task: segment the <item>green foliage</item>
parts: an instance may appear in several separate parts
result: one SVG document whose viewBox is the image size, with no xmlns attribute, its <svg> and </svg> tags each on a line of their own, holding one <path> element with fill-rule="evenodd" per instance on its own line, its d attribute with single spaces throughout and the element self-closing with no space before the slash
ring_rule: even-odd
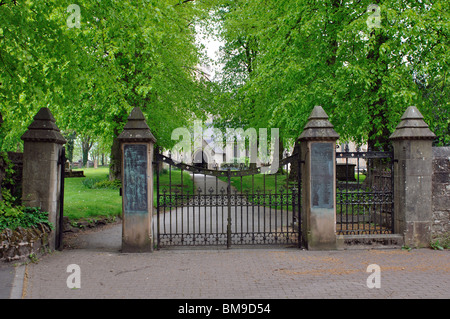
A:
<svg viewBox="0 0 450 319">
<path fill-rule="evenodd" d="M 101 180 L 94 178 L 86 178 L 82 180 L 82 184 L 87 188 L 89 189 L 93 189 L 95 184 L 99 182 Z"/>
<path fill-rule="evenodd" d="M 432 241 L 430 245 L 431 248 L 435 250 L 439 250 L 450 249 L 450 233 L 445 233 L 441 238 L 437 238 Z"/>
<path fill-rule="evenodd" d="M 444 249 L 440 243 L 439 240 L 437 240 L 435 241 L 430 244 L 431 248 L 433 248 L 435 250 L 444 250 Z"/>
<path fill-rule="evenodd" d="M 221 83 L 222 97 L 216 110 L 221 116 L 218 125 L 233 125 L 240 123 L 247 127 L 280 127 L 280 133 L 285 140 L 296 139 L 302 130 L 314 105 L 322 105 L 343 140 L 352 140 L 358 143 L 367 143 L 373 147 L 385 145 L 407 107 L 415 104 L 424 116 L 431 129 L 438 135 L 437 144 L 449 144 L 450 115 L 449 56 L 450 49 L 448 40 L 450 15 L 447 1 L 402 1 L 396 0 L 376 1 L 381 14 L 380 27 L 369 28 L 367 21 L 374 13 L 367 10 L 373 1 L 346 2 L 331 0 L 313 2 L 309 1 L 250 0 L 246 1 L 218 1 L 216 19 L 223 27 L 218 31 L 225 42 L 222 58 L 223 68 Z"/>
<path fill-rule="evenodd" d="M 1 156 L 5 164 L 5 176 L 2 182 L 1 192 L 2 198 L 0 201 L 0 231 L 6 228 L 13 230 L 20 226 L 25 228 L 29 228 L 40 223 L 51 225 L 48 220 L 48 213 L 40 211 L 40 208 L 30 207 L 26 207 L 21 204 L 20 198 L 17 198 L 12 195 L 10 190 L 5 186 L 14 184 L 13 174 L 14 175 L 13 165 L 4 152 L 0 156 Z"/>
<path fill-rule="evenodd" d="M 13 163 L 9 160 L 7 153 L 4 152 L 0 153 L 0 155 L 4 164 L 5 175 L 3 178 L 2 183 L 7 184 L 14 184 L 13 176 L 15 172 L 13 168 L 14 167 Z"/>
<path fill-rule="evenodd" d="M 189 118 L 194 114 L 202 115 L 204 106 L 208 104 L 209 81 L 201 76 L 197 68 L 202 57 L 195 40 L 195 20 L 207 10 L 207 4 L 172 0 L 155 1 L 151 0 L 107 0 L 101 1 L 81 0 L 76 2 L 80 9 L 80 27 L 70 27 L 67 21 L 72 13 L 67 10 L 72 1 L 51 0 L 47 1 L 29 1 L 5 2 L 0 8 L 0 112 L 4 121 L 0 130 L 2 149 L 15 149 L 32 118 L 40 107 L 49 106 L 60 129 L 97 137 L 111 146 L 112 139 L 122 128 L 131 109 L 136 106 L 140 107 L 147 117 L 148 123 L 160 146 L 171 147 L 171 133 L 174 128 L 187 125 Z"/>
<path fill-rule="evenodd" d="M 97 169 L 91 168 L 83 170 L 86 177 L 84 178 L 65 178 L 64 216 L 66 216 L 71 220 L 76 220 L 89 218 L 106 217 L 111 217 L 120 216 L 122 212 L 122 199 L 117 189 L 107 188 L 88 188 L 82 182 L 88 178 L 92 181 L 88 183 L 92 186 L 97 182 L 105 181 L 107 178 L 108 168 L 102 167 Z"/>
<path fill-rule="evenodd" d="M 12 205 L 6 201 L 0 201 L 0 231 L 6 228 L 13 230 L 15 230 L 17 227 L 30 228 L 39 224 L 42 223 L 49 225 L 53 227 L 51 223 L 49 223 L 48 218 L 48 213 L 40 211 L 40 208 L 33 207 L 15 206 Z"/>
<path fill-rule="evenodd" d="M 119 189 L 121 186 L 121 181 L 116 179 L 117 180 L 107 180 L 103 179 L 103 180 L 96 178 L 85 178 L 82 182 L 82 183 L 86 188 L 91 189 L 100 189 L 104 188 L 111 189 Z"/>
</svg>

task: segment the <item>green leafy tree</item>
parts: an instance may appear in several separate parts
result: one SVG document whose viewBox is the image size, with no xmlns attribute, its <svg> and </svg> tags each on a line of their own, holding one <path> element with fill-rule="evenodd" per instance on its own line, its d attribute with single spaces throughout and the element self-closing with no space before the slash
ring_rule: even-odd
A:
<svg viewBox="0 0 450 319">
<path fill-rule="evenodd" d="M 448 144 L 449 110 L 448 61 L 449 53 L 449 14 L 445 1 L 372 1 L 344 2 L 335 0 L 317 1 L 269 1 L 252 0 L 243 2 L 220 2 L 216 8 L 221 13 L 222 25 L 221 36 L 228 43 L 239 43 L 240 39 L 253 39 L 258 44 L 251 47 L 256 51 L 250 70 L 241 67 L 242 76 L 228 77 L 229 72 L 247 64 L 246 48 L 235 46 L 231 51 L 224 45 L 224 80 L 222 84 L 223 95 L 235 102 L 221 105 L 218 112 L 223 120 L 231 121 L 253 127 L 279 127 L 284 140 L 295 140 L 303 129 L 311 109 L 316 105 L 322 105 L 330 117 L 342 139 L 368 144 L 372 149 L 388 147 L 388 136 L 395 128 L 404 110 L 410 105 L 417 105 L 436 134 L 440 144 Z"/>
<path fill-rule="evenodd" d="M 161 147 L 168 148 L 175 142 L 171 140 L 171 133 L 174 128 L 186 125 L 193 116 L 204 114 L 204 108 L 210 99 L 208 82 L 199 75 L 198 66 L 201 59 L 200 51 L 195 42 L 195 23 L 207 8 L 207 2 L 196 4 L 192 1 L 112 0 L 93 1 L 81 0 L 74 6 L 71 1 L 13 1 L 0 3 L 0 84 L 0 113 L 4 120 L 0 133 L 4 135 L 2 149 L 10 149 L 20 143 L 20 137 L 40 107 L 49 106 L 60 128 L 65 131 L 74 130 L 81 136 L 93 136 L 112 146 L 113 177 L 118 175 L 117 167 L 118 149 L 114 140 L 121 131 L 132 108 L 137 106 L 141 108 L 146 116 L 151 129 Z"/>
</svg>

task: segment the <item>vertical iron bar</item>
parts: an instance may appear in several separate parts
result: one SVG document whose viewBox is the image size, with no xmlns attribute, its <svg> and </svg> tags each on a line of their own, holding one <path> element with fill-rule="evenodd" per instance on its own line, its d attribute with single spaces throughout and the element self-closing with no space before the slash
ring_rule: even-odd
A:
<svg viewBox="0 0 450 319">
<path fill-rule="evenodd" d="M 277 177 L 276 173 L 274 177 L 275 181 L 274 197 L 275 199 L 275 242 L 277 242 L 278 236 L 278 228 L 277 230 L 278 222 L 278 205 L 277 188 Z M 282 211 L 282 208 L 281 209 Z"/>
<path fill-rule="evenodd" d="M 395 175 L 394 170 L 395 169 L 394 162 L 394 154 L 393 149 L 390 154 L 391 158 L 390 157 L 391 163 L 391 214 L 390 218 L 391 222 L 391 233 L 394 234 L 394 201 L 395 197 L 394 188 L 394 179 Z"/>
<path fill-rule="evenodd" d="M 227 196 L 228 204 L 227 202 L 228 209 L 227 228 L 227 247 L 228 249 L 231 248 L 231 171 L 229 167 L 227 170 Z"/>
<path fill-rule="evenodd" d="M 181 167 L 180 171 L 181 177 L 180 175 L 181 183 L 181 195 L 180 200 L 181 200 L 180 204 L 181 208 L 181 245 L 185 244 L 184 243 L 184 208 L 183 187 L 184 189 L 183 179 L 184 171 L 182 167 Z M 177 210 L 178 212 L 178 207 Z"/>
<path fill-rule="evenodd" d="M 206 174 L 204 171 L 204 192 L 203 190 L 204 196 L 203 194 L 204 198 L 204 242 L 206 245 L 207 237 L 208 237 L 207 234 L 207 193 L 206 178 Z"/>
<path fill-rule="evenodd" d="M 263 192 L 262 196 L 263 200 L 263 238 L 264 244 L 266 241 L 266 203 L 266 174 L 264 174 L 263 177 Z M 260 223 L 260 218 L 259 221 Z"/>
<path fill-rule="evenodd" d="M 371 227 L 371 223 L 373 212 L 373 203 L 370 202 L 370 200 L 368 200 L 368 209 L 369 213 L 368 218 L 368 232 L 370 235 Z M 373 171 L 369 172 L 371 173 L 368 172 L 368 177 L 369 175 L 371 179 L 370 184 L 370 191 L 368 194 L 368 198 L 373 197 L 374 193 L 373 195 Z M 368 158 L 369 166 L 371 169 L 372 167 L 372 162 L 371 158 Z"/>
<path fill-rule="evenodd" d="M 189 244 L 189 237 L 190 231 L 189 214 L 189 210 L 191 198 L 189 189 L 187 189 L 186 196 L 186 209 L 186 222 L 187 226 L 186 230 L 187 230 L 186 234 L 187 236 L 187 240 L 186 244 Z M 189 173 L 188 174 L 189 176 Z"/>
<path fill-rule="evenodd" d="M 215 178 L 216 177 L 215 197 L 215 201 L 216 209 L 215 207 L 216 215 L 216 244 L 220 243 L 219 242 L 219 233 L 218 226 L 219 222 L 218 217 L 218 177 L 216 174 Z"/>
<path fill-rule="evenodd" d="M 57 247 L 58 251 L 63 249 L 63 226 L 64 204 L 64 194 L 65 172 L 65 147 L 61 148 L 59 162 L 60 160 L 60 197 L 59 222 L 58 220 L 59 224 Z"/>
<path fill-rule="evenodd" d="M 195 245 L 195 200 L 196 196 L 195 189 L 195 175 L 193 171 L 192 173 L 193 189 L 192 200 L 193 206 L 192 212 L 193 210 L 193 221 L 192 219 L 193 231 L 192 235 L 193 237 L 193 245 Z"/>
<path fill-rule="evenodd" d="M 349 202 L 348 197 L 348 155 L 347 153 L 346 160 L 346 164 L 345 168 L 346 176 L 346 184 L 345 197 L 346 201 L 345 201 L 346 219 L 346 229 L 348 233 L 348 206 Z M 353 217 L 351 221 L 352 223 L 352 231 L 353 229 Z"/>
<path fill-rule="evenodd" d="M 268 196 L 269 196 L 269 229 L 269 237 L 272 233 L 272 213 L 273 197 L 271 192 L 272 190 L 267 191 L 269 192 Z M 276 215 L 276 208 L 275 210 L 275 217 Z"/>
<path fill-rule="evenodd" d="M 359 198 L 360 182 L 359 170 L 360 166 L 360 154 L 358 150 L 356 157 L 357 157 L 357 184 L 355 192 L 356 200 L 357 200 L 356 204 L 357 210 L 357 220 L 358 226 L 360 223 L 359 217 L 360 213 L 360 202 Z M 363 223 L 362 225 L 364 225 Z"/>
<path fill-rule="evenodd" d="M 254 217 L 255 211 L 254 213 L 255 201 L 254 183 L 254 175 L 252 175 L 252 242 L 254 242 L 255 224 Z M 256 201 L 257 203 L 257 200 Z"/>
<path fill-rule="evenodd" d="M 286 186 L 286 201 L 287 221 L 287 243 L 289 240 L 289 203 L 292 203 L 292 206 L 295 206 L 293 204 L 292 198 L 293 199 L 294 197 L 294 192 L 295 191 L 291 190 L 291 194 L 289 194 L 289 174 L 288 165 L 286 162 L 285 166 Z M 294 225 L 294 222 L 295 210 L 293 207 L 291 208 L 292 220 L 292 225 Z"/>
<path fill-rule="evenodd" d="M 297 197 L 298 195 L 297 201 L 298 201 L 297 205 L 298 209 L 298 247 L 301 248 L 303 247 L 302 230 L 302 200 L 302 182 L 301 184 L 302 176 L 302 167 L 301 165 L 302 163 L 300 150 L 298 154 L 297 155 L 298 171 L 297 175 L 298 191 Z"/>
<path fill-rule="evenodd" d="M 173 201 L 171 188 L 172 182 L 172 166 L 173 165 L 169 164 L 169 229 L 170 233 L 169 238 L 169 240 L 172 244 L 172 222 L 173 224 L 172 217 L 172 199 Z M 171 158 L 170 156 L 170 152 L 169 154 L 169 158 Z"/>
<path fill-rule="evenodd" d="M 160 175 L 159 168 L 159 164 L 160 160 L 159 155 L 156 160 L 156 176 L 157 200 L 157 204 L 156 202 L 157 208 L 157 248 L 158 250 L 161 248 L 160 237 L 160 178 L 159 173 Z"/>
<path fill-rule="evenodd" d="M 242 193 L 243 187 L 243 177 L 241 174 L 240 178 L 241 186 L 240 195 L 239 195 L 241 198 L 240 208 L 241 226 L 241 244 L 243 241 L 243 196 L 243 191 Z"/>
<path fill-rule="evenodd" d="M 213 191 L 210 191 L 210 189 L 208 189 L 209 195 L 210 205 L 209 209 L 210 211 L 210 234 L 211 238 L 213 238 L 212 223 L 213 225 L 212 211 L 213 211 L 212 207 L 213 201 Z"/>
<path fill-rule="evenodd" d="M 237 189 L 235 189 L 234 191 L 234 195 L 235 211 L 235 234 L 238 234 L 237 223 L 238 219 L 237 214 L 238 209 L 237 208 Z"/>
</svg>

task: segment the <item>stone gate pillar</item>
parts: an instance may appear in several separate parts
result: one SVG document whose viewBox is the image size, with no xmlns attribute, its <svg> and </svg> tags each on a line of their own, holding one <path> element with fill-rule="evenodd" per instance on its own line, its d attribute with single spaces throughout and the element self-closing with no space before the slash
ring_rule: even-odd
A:
<svg viewBox="0 0 450 319">
<path fill-rule="evenodd" d="M 336 140 L 340 137 L 335 131 L 332 124 L 328 121 L 328 117 L 321 106 L 316 106 L 313 110 L 303 131 L 299 138 L 301 153 L 301 160 L 305 162 L 302 166 L 302 235 L 308 249 L 313 250 L 322 250 L 337 249 L 336 224 L 336 164 L 335 160 Z"/>
<path fill-rule="evenodd" d="M 395 164 L 394 165 L 394 230 L 396 234 L 400 234 L 404 236 L 404 244 L 411 247 L 422 247 L 430 245 L 431 235 L 432 213 L 432 143 L 436 135 L 428 129 L 428 125 L 423 121 L 423 117 L 416 107 L 410 106 L 403 115 L 395 131 L 390 137 L 393 144 Z"/>
<path fill-rule="evenodd" d="M 122 157 L 122 199 L 123 207 L 122 240 L 122 252 L 149 252 L 153 251 L 152 223 L 153 207 L 153 169 L 152 165 L 153 155 L 153 147 L 156 140 L 152 134 L 146 122 L 142 111 L 137 107 L 132 110 L 127 122 L 122 133 L 117 137 L 121 145 Z"/>
<path fill-rule="evenodd" d="M 60 170 L 58 167 L 58 161 L 59 155 L 63 146 L 66 142 L 55 122 L 56 122 L 52 114 L 48 108 L 41 108 L 34 118 L 33 122 L 25 133 L 21 138 L 24 142 L 23 167 L 22 202 L 25 206 L 32 207 L 40 207 L 43 211 L 48 212 L 49 220 L 55 227 L 49 237 L 49 248 L 53 250 L 55 249 L 56 236 L 59 236 L 59 209 L 60 187 Z"/>
</svg>

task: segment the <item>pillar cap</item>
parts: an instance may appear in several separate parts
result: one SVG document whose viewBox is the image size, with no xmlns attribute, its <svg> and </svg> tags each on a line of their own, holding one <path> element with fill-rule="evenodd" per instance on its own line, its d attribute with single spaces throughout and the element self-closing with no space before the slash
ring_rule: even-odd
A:
<svg viewBox="0 0 450 319">
<path fill-rule="evenodd" d="M 144 115 L 139 107 L 135 107 L 131 112 L 127 122 L 122 132 L 118 137 L 118 139 L 121 143 L 132 142 L 151 142 L 155 144 L 156 140 L 146 122 Z"/>
<path fill-rule="evenodd" d="M 315 106 L 310 115 L 302 133 L 301 134 L 298 140 L 300 141 L 315 140 L 325 140 L 334 141 L 339 138 L 339 134 L 334 130 L 334 126 L 328 121 L 328 116 L 321 106 Z"/>
<path fill-rule="evenodd" d="M 405 112 L 401 118 L 401 120 L 393 134 L 391 134 L 390 139 L 393 140 L 421 139 L 428 140 L 433 140 L 436 136 L 429 128 L 425 122 L 423 116 L 415 106 L 410 106 Z"/>
<path fill-rule="evenodd" d="M 66 142 L 65 138 L 61 134 L 59 129 L 56 124 L 56 121 L 52 114 L 48 108 L 44 107 L 39 110 L 37 114 L 33 118 L 34 120 L 28 128 L 28 130 L 22 135 L 21 139 L 24 141 L 42 142 L 46 142 L 60 144 L 65 144 Z"/>
</svg>

